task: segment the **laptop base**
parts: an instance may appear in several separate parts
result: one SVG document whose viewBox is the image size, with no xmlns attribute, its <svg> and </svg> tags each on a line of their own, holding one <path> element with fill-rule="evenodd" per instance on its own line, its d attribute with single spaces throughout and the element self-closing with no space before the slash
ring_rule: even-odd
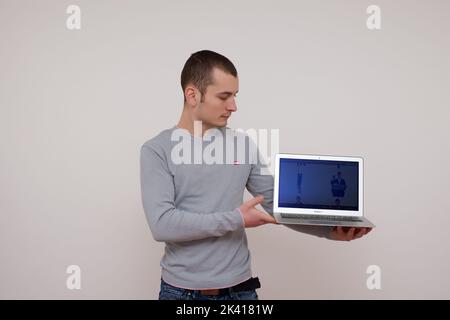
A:
<svg viewBox="0 0 450 320">
<path fill-rule="evenodd" d="M 374 228 L 375 226 L 374 224 L 364 217 L 358 217 L 356 221 L 355 219 L 343 220 L 344 219 L 334 220 L 328 217 L 320 219 L 315 217 L 316 218 L 298 217 L 282 217 L 282 214 L 275 214 L 275 218 L 278 223 L 283 224 L 293 224 L 312 225 L 335 226 L 351 227 L 362 228 L 360 227 Z"/>
</svg>

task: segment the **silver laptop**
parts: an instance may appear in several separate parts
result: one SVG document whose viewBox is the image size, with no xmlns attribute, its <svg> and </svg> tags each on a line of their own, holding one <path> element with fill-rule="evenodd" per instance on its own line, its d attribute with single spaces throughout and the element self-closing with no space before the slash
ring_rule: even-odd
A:
<svg viewBox="0 0 450 320">
<path fill-rule="evenodd" d="M 375 227 L 375 225 L 365 218 L 363 212 L 363 159 L 359 157 L 350 157 L 315 155 L 277 154 L 275 164 L 275 176 L 273 210 L 276 221 L 281 224 L 296 224 L 353 227 Z"/>
</svg>

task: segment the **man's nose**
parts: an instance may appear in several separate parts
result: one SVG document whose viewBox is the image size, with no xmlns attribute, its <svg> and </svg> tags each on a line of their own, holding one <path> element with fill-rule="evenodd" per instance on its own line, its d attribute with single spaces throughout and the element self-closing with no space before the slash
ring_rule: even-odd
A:
<svg viewBox="0 0 450 320">
<path fill-rule="evenodd" d="M 228 105 L 227 106 L 227 111 L 229 111 L 233 112 L 237 111 L 237 107 L 235 99 L 232 99 Z"/>
</svg>

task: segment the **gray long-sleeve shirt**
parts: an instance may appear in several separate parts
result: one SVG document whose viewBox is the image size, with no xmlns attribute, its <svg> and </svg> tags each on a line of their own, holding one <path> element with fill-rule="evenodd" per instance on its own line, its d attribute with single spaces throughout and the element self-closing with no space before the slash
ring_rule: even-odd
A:
<svg viewBox="0 0 450 320">
<path fill-rule="evenodd" d="M 142 145 L 140 155 L 142 203 L 154 240 L 166 242 L 165 253 L 161 261 L 163 280 L 174 286 L 192 289 L 205 289 L 229 287 L 246 280 L 251 277 L 251 256 L 248 247 L 243 218 L 239 208 L 242 203 L 245 187 L 253 195 L 264 195 L 262 206 L 268 213 L 272 215 L 273 197 L 273 176 L 260 173 L 264 165 L 251 160 L 251 155 L 240 159 L 236 139 L 227 138 L 230 131 L 237 139 L 244 138 L 246 142 L 246 154 L 250 153 L 252 142 L 244 133 L 226 128 L 218 128 L 214 134 L 194 137 L 186 130 L 173 127 L 164 131 Z M 330 230 L 326 227 L 288 225 L 292 229 L 325 238 Z M 218 160 L 222 152 L 223 164 L 211 163 L 202 159 L 199 164 L 198 152 L 190 148 L 196 145 L 201 147 L 205 155 L 213 155 Z M 224 148 L 217 148 L 211 143 L 223 140 Z M 235 155 L 231 162 L 225 157 L 232 149 Z M 217 140 L 216 134 L 221 134 L 222 138 Z M 184 158 L 184 163 L 180 163 L 180 158 Z"/>
</svg>

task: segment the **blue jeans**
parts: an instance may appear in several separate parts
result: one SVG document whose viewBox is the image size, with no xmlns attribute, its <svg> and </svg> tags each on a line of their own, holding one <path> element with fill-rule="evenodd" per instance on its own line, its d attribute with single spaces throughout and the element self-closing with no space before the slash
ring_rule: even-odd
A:
<svg viewBox="0 0 450 320">
<path fill-rule="evenodd" d="M 231 290 L 225 294 L 213 296 L 209 296 L 201 295 L 199 290 L 189 290 L 181 288 L 175 287 L 165 282 L 161 278 L 161 283 L 159 295 L 159 300 L 258 300 L 258 296 L 255 289 L 248 291 L 234 292 Z"/>
</svg>

